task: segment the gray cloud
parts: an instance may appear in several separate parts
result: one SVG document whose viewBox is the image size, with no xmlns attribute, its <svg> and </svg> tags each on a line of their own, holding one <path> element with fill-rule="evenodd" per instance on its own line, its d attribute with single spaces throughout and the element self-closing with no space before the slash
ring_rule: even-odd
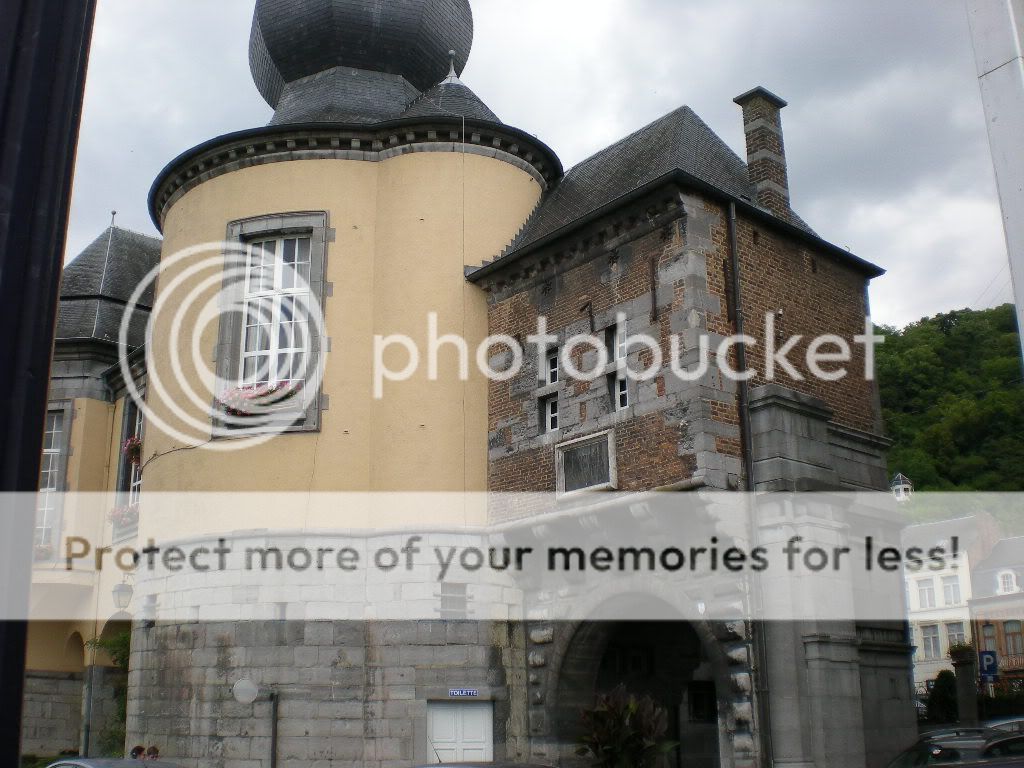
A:
<svg viewBox="0 0 1024 768">
<path fill-rule="evenodd" d="M 500 0 L 474 0 L 477 41 L 464 80 L 505 120 L 539 136 L 559 153 L 567 167 L 681 104 L 689 104 L 742 156 L 743 142 L 739 113 L 731 98 L 759 83 L 791 101 L 783 116 L 795 208 L 821 235 L 890 270 L 871 289 L 876 319 L 899 324 L 982 299 L 988 305 L 1008 298 L 1006 273 L 983 295 L 1007 259 L 963 3 L 922 3 L 918 0 L 788 0 L 784 3 L 725 0 L 713 4 L 679 0 L 519 0 L 514 13 Z M 248 77 L 247 44 L 253 0 L 105 0 L 100 6 L 89 77 L 68 250 L 76 254 L 105 226 L 114 207 L 123 226 L 154 233 L 145 208 L 146 191 L 159 169 L 182 150 L 222 133 L 265 123 L 271 114 Z"/>
</svg>

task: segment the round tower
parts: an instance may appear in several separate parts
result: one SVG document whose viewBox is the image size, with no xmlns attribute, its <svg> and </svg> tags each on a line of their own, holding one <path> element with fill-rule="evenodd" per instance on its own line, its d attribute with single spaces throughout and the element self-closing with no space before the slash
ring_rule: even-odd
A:
<svg viewBox="0 0 1024 768">
<path fill-rule="evenodd" d="M 523 226 L 544 192 L 562 173 L 553 151 L 529 134 L 503 123 L 459 78 L 472 45 L 472 16 L 467 0 L 418 0 L 400 3 L 258 0 L 249 47 L 255 84 L 276 112 L 268 125 L 219 137 L 181 154 L 161 172 L 150 191 L 150 211 L 164 238 L 148 361 L 144 491 L 483 491 L 487 473 L 487 385 L 473 361 L 475 347 L 488 334 L 485 292 L 465 281 L 465 270 L 499 256 Z M 427 354 L 431 313 L 436 317 L 436 335 L 456 334 L 469 342 L 469 377 L 461 377 L 458 351 L 442 345 L 435 377 L 424 358 L 406 381 L 380 381 L 375 356 L 395 372 L 409 363 L 406 346 L 381 341 L 399 334 Z M 272 436 L 231 419 L 238 396 L 255 391 L 281 398 Z M 165 538 L 184 533 L 175 521 L 152 521 L 143 532 Z M 227 511 L 203 520 L 204 532 L 240 527 Z M 296 279 L 303 284 L 310 317 L 296 310 Z M 298 352 L 315 367 L 298 372 Z M 309 331 L 304 344 L 295 340 L 299 330 Z M 311 315 L 322 307 L 322 325 Z"/>
</svg>

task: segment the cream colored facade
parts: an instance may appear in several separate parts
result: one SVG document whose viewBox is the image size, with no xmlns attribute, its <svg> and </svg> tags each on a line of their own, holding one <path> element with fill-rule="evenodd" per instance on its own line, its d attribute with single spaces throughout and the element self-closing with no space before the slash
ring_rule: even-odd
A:
<svg viewBox="0 0 1024 768">
<path fill-rule="evenodd" d="M 332 285 L 323 305 L 330 352 L 326 353 L 323 389 L 329 400 L 319 432 L 282 435 L 265 444 L 240 451 L 176 451 L 182 443 L 154 429 L 147 432 L 145 491 L 464 491 L 481 491 L 486 489 L 487 435 L 486 380 L 470 365 L 471 379 L 459 382 L 456 354 L 442 349 L 438 381 L 428 381 L 425 362 L 409 382 L 386 382 L 384 398 L 373 397 L 372 367 L 375 335 L 404 334 L 426 350 L 428 313 L 437 312 L 439 334 L 455 333 L 468 339 L 472 348 L 487 335 L 486 294 L 464 280 L 464 267 L 494 256 L 512 239 L 540 198 L 541 188 L 531 175 L 498 159 L 454 152 L 417 152 L 377 162 L 350 160 L 295 160 L 244 168 L 207 181 L 187 192 L 166 214 L 163 258 L 194 246 L 222 241 L 229 221 L 297 211 L 325 211 L 336 238 L 327 244 L 326 280 Z M 167 397 L 160 399 L 151 387 L 148 404 L 155 416 L 188 429 L 173 413 L 185 400 L 181 382 L 168 381 Z M 149 369 L 172 370 L 171 349 L 157 341 L 150 350 Z M 153 338 L 162 339 L 169 334 L 158 296 Z M 217 327 L 202 328 L 201 350 L 215 348 Z M 175 352 L 181 360 L 189 355 L 187 332 Z M 395 349 L 391 365 L 402 368 L 405 352 Z M 176 278 L 172 269 L 159 277 L 163 284 Z M 211 434 L 192 431 L 196 445 Z M 223 527 L 237 528 L 237 520 L 224 519 Z M 208 521 L 207 532 L 220 529 L 218 522 Z M 203 411 L 196 407 L 189 412 L 201 420 Z M 186 380 L 199 373 L 188 367 Z"/>
</svg>

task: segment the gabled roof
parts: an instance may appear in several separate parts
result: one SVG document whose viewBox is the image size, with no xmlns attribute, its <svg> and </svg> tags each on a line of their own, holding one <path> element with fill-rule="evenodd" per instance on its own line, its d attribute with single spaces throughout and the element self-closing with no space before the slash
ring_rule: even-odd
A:
<svg viewBox="0 0 1024 768">
<path fill-rule="evenodd" d="M 479 278 L 551 240 L 565 234 L 649 188 L 677 177 L 705 186 L 737 202 L 739 207 L 830 250 L 872 276 L 882 275 L 882 270 L 823 240 L 793 212 L 782 218 L 756 203 L 756 192 L 749 179 L 747 164 L 688 107 L 683 106 L 649 124 L 576 165 L 547 193 L 515 239 L 496 260 L 471 274 L 470 279 Z"/>
<path fill-rule="evenodd" d="M 523 250 L 543 238 L 628 194 L 676 170 L 681 170 L 735 197 L 754 200 L 755 192 L 748 179 L 747 165 L 687 106 L 683 106 L 631 134 L 578 164 L 568 171 L 563 179 L 546 197 L 510 247 L 509 253 Z"/>
<path fill-rule="evenodd" d="M 432 117 L 441 115 L 456 116 L 501 123 L 500 120 L 472 90 L 459 80 L 450 76 L 415 99 L 401 116 L 402 118 L 419 117 Z"/>
<path fill-rule="evenodd" d="M 1014 537 L 1000 540 L 996 543 L 989 555 L 985 560 L 976 566 L 975 571 L 987 571 L 1003 569 L 1011 569 L 1024 572 L 1024 537 Z"/>
<path fill-rule="evenodd" d="M 57 339 L 95 339 L 116 343 L 123 309 L 140 282 L 159 263 L 161 240 L 114 226 L 108 228 L 65 267 L 62 279 L 57 327 Z M 142 309 L 150 309 L 153 294 L 151 286 L 140 298 L 139 304 Z M 142 339 L 133 334 L 132 342 L 141 343 Z"/>
</svg>

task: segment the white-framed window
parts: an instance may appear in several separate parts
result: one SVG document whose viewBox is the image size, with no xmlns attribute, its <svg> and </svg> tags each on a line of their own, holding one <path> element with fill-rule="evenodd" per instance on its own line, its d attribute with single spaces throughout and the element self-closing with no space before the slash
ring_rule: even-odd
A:
<svg viewBox="0 0 1024 768">
<path fill-rule="evenodd" d="M 944 599 L 944 605 L 949 606 L 953 606 L 960 605 L 962 601 L 961 599 L 960 582 L 958 575 L 942 576 L 942 583 Z"/>
<path fill-rule="evenodd" d="M 138 527 L 137 513 L 141 492 L 143 474 L 141 448 L 137 452 L 126 449 L 130 441 L 135 440 L 141 442 L 144 436 L 144 413 L 131 396 L 126 396 L 124 402 L 124 408 L 122 425 L 121 458 L 118 470 L 118 510 L 111 516 L 114 542 L 135 534 Z"/>
<path fill-rule="evenodd" d="M 605 332 L 605 340 L 608 356 L 610 362 L 625 360 L 627 355 L 627 346 L 626 341 L 628 336 L 627 323 L 626 318 L 621 318 L 618 322 L 608 327 Z"/>
<path fill-rule="evenodd" d="M 921 625 L 922 645 L 922 650 L 923 658 L 928 659 L 937 659 L 941 657 L 941 643 L 939 633 L 939 627 L 937 624 Z"/>
<path fill-rule="evenodd" d="M 311 267 L 311 238 L 296 236 L 253 241 L 247 245 L 248 261 L 245 290 L 245 325 L 242 338 L 239 384 L 243 386 L 304 382 L 311 345 L 309 320 L 305 315 Z"/>
<path fill-rule="evenodd" d="M 66 431 L 68 427 L 66 415 L 67 410 L 63 408 L 51 408 L 46 415 L 41 463 L 34 541 L 38 559 L 44 548 L 54 548 L 60 515 L 59 494 L 64 488 L 64 470 L 67 451 Z"/>
<path fill-rule="evenodd" d="M 541 427 L 543 432 L 554 432 L 559 430 L 559 407 L 557 395 L 551 395 L 540 399 L 539 403 L 540 407 Z"/>
<path fill-rule="evenodd" d="M 999 573 L 997 578 L 998 580 L 998 594 L 1007 594 L 1016 593 L 1018 590 L 1017 580 L 1015 572 L 1008 570 Z"/>
<path fill-rule="evenodd" d="M 618 484 L 614 433 L 611 429 L 602 432 L 562 443 L 556 446 L 556 489 L 559 494 L 585 490 L 600 490 L 615 489 Z"/>
<path fill-rule="evenodd" d="M 233 401 L 239 390 L 287 387 L 289 392 L 272 407 L 288 425 L 287 432 L 320 429 L 321 392 L 308 383 L 314 371 L 321 370 L 322 319 L 306 316 L 322 307 L 327 285 L 325 281 L 327 243 L 331 236 L 326 211 L 276 214 L 229 222 L 225 239 L 236 245 L 225 254 L 233 269 L 226 270 L 217 348 L 217 377 L 225 391 L 217 393 L 224 414 L 236 416 L 223 404 Z M 214 423 L 216 437 L 229 435 L 245 426 L 228 419 Z"/>
<path fill-rule="evenodd" d="M 630 404 L 629 400 L 628 379 L 624 376 L 615 378 L 614 387 L 614 404 L 616 410 L 622 410 L 628 408 Z"/>
<path fill-rule="evenodd" d="M 925 579 L 921 579 L 917 580 L 918 600 L 919 608 L 924 609 L 936 607 L 936 598 L 934 584 L 932 577 Z"/>
<path fill-rule="evenodd" d="M 553 350 L 548 352 L 546 359 L 546 382 L 548 385 L 555 384 L 559 381 L 559 355 L 557 350 Z"/>
<path fill-rule="evenodd" d="M 966 639 L 965 626 L 963 622 L 950 622 L 946 624 L 946 630 L 948 645 L 951 646 L 966 643 Z"/>
</svg>

